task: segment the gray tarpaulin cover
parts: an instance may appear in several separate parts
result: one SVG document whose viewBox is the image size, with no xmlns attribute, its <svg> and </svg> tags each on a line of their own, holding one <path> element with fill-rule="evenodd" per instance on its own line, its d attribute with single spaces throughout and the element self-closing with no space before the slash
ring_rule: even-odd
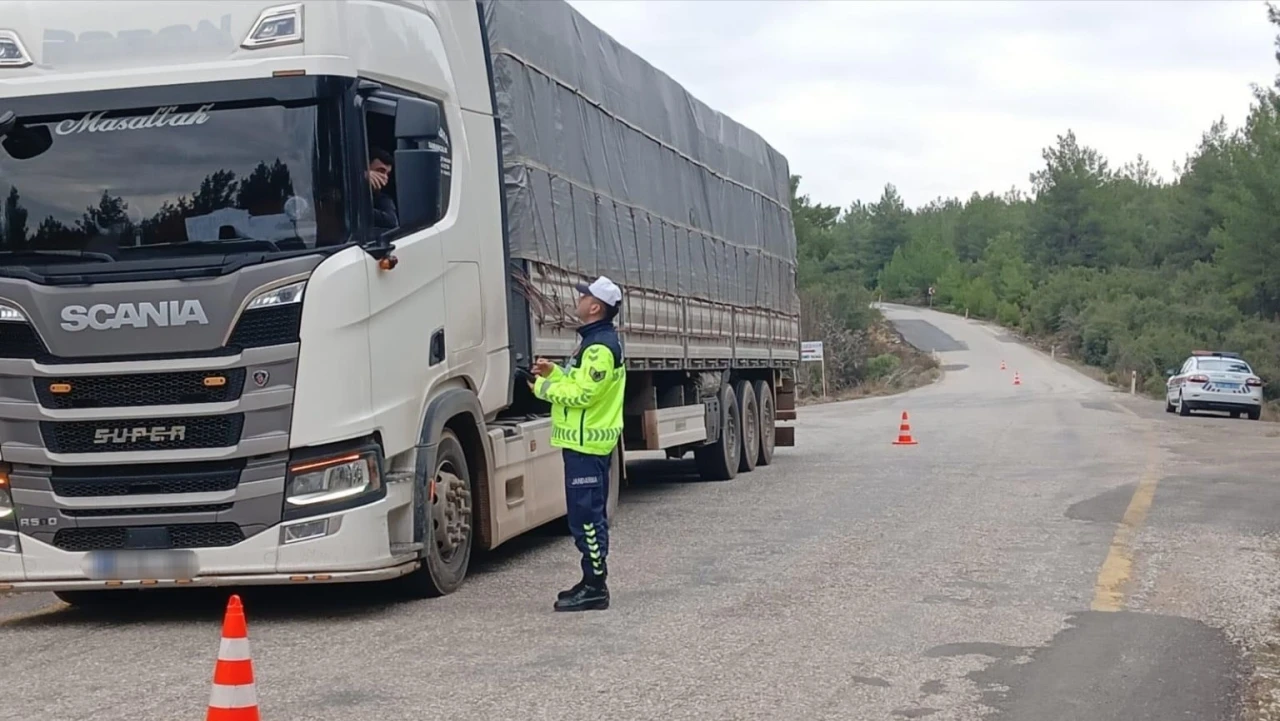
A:
<svg viewBox="0 0 1280 721">
<path fill-rule="evenodd" d="M 511 253 L 514 258 L 537 261 L 576 275 L 608 274 L 622 285 L 742 306 L 765 308 L 790 315 L 798 312 L 795 284 L 795 236 L 789 212 L 789 171 L 786 159 L 755 133 L 697 100 L 671 79 L 593 25 L 563 0 L 481 0 L 491 50 L 498 113 L 503 127 L 502 146 Z"/>
</svg>

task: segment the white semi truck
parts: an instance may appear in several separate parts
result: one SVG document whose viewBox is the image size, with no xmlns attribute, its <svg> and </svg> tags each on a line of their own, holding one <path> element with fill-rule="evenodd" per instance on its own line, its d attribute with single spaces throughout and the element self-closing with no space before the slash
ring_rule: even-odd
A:
<svg viewBox="0 0 1280 721">
<path fill-rule="evenodd" d="M 574 352 L 574 283 L 605 273 L 625 288 L 621 328 L 628 370 L 624 434 L 610 486 L 610 508 L 616 505 L 624 450 L 664 451 L 673 459 L 692 454 L 703 477 L 726 480 L 771 460 L 775 445 L 792 445 L 793 375 L 800 353 L 787 161 L 756 134 L 707 107 L 560 1 L 483 0 L 118 0 L 0 0 L 0 591 L 52 591 L 74 604 L 117 601 L 149 588 L 393 580 L 420 596 L 451 593 L 463 582 L 474 549 L 488 549 L 565 515 L 561 455 L 551 447 L 549 408 L 531 395 L 519 372 L 538 355 L 564 361 Z M 392 156 L 390 184 L 371 183 L 370 158 Z"/>
</svg>

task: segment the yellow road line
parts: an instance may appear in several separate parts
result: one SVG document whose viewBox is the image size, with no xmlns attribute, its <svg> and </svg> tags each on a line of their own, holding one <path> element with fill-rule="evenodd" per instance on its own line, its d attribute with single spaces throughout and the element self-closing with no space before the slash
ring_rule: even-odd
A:
<svg viewBox="0 0 1280 721">
<path fill-rule="evenodd" d="M 1091 607 L 1093 611 L 1114 612 L 1123 609 L 1125 587 L 1131 579 L 1133 562 L 1133 539 L 1142 524 L 1153 501 L 1159 479 L 1158 448 L 1154 432 L 1149 428 L 1146 432 L 1147 460 L 1143 474 L 1113 537 L 1108 554 L 1099 572 L 1095 585 L 1095 592 Z"/>
</svg>

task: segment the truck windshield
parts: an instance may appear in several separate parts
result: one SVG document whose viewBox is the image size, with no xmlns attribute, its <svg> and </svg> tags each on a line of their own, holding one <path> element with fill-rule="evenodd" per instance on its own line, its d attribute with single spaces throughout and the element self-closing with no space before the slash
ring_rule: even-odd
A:
<svg viewBox="0 0 1280 721">
<path fill-rule="evenodd" d="M 316 91 L 316 79 L 292 78 L 256 82 L 256 89 L 272 91 L 266 100 L 233 97 L 224 82 L 207 86 L 221 88 L 208 99 L 199 97 L 198 86 L 105 92 L 79 95 L 82 104 L 60 96 L 0 100 L 0 265 L 36 265 L 71 262 L 100 264 L 158 257 L 300 250 L 344 244 L 350 235 L 343 205 L 340 99 Z M 284 82 L 310 79 L 310 84 L 285 87 Z"/>
</svg>

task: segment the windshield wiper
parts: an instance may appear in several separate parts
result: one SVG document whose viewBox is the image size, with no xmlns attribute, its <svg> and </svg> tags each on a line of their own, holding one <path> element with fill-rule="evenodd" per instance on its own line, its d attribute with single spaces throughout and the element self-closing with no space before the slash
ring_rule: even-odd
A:
<svg viewBox="0 0 1280 721">
<path fill-rule="evenodd" d="M 104 262 L 114 262 L 115 258 L 108 254 L 99 252 L 89 251 L 26 250 L 16 250 L 12 251 L 0 251 L 0 264 L 7 264 L 12 260 L 16 260 L 20 265 L 22 261 L 35 262 L 81 262 L 85 261 Z"/>
<path fill-rule="evenodd" d="M 150 244 L 137 246 L 123 247 L 120 250 L 130 254 L 153 254 L 166 256 L 183 255 L 229 255 L 250 252 L 277 252 L 281 249 L 274 241 L 238 237 L 230 239 L 221 239 L 214 241 L 190 241 Z"/>
</svg>

